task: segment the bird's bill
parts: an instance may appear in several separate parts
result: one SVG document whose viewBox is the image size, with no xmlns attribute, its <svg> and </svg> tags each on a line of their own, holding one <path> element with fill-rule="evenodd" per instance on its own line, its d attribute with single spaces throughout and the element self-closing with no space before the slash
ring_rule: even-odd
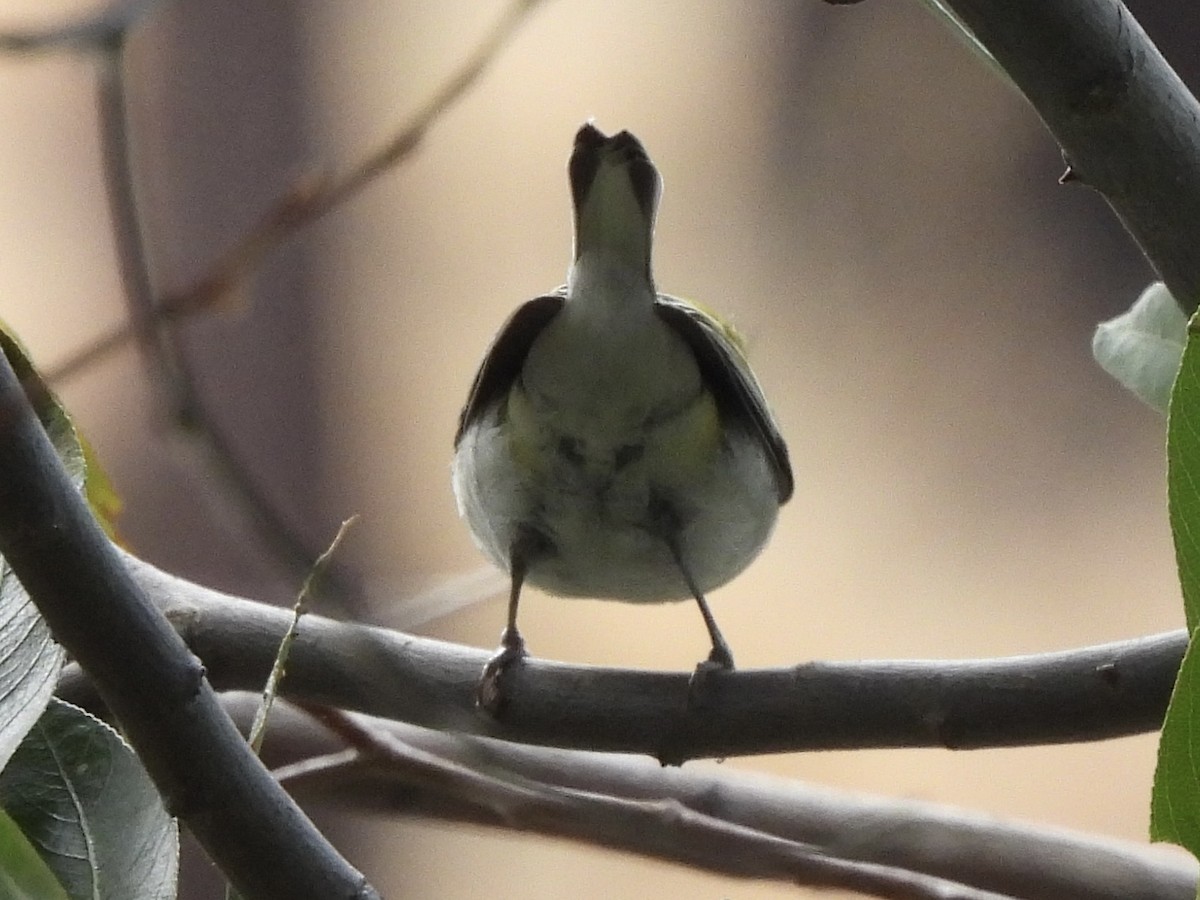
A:
<svg viewBox="0 0 1200 900">
<path fill-rule="evenodd" d="M 609 137 L 589 123 L 577 132 L 568 170 L 575 211 L 576 237 L 575 259 L 590 250 L 606 248 L 622 255 L 635 255 L 649 261 L 650 240 L 657 208 L 661 184 L 659 174 L 640 141 L 626 130 Z"/>
</svg>

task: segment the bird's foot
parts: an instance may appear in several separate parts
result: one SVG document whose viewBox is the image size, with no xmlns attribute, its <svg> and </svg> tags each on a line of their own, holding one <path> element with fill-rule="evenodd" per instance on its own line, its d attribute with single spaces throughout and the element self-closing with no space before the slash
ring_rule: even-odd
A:
<svg viewBox="0 0 1200 900">
<path fill-rule="evenodd" d="M 678 767 L 690 757 L 688 752 L 691 747 L 689 737 L 690 730 L 689 726 L 696 716 L 700 715 L 712 689 L 710 679 L 734 670 L 733 658 L 728 645 L 716 645 L 706 659 L 698 663 L 688 682 L 685 702 L 676 720 L 668 726 L 656 754 L 658 760 L 663 767 Z"/>
<path fill-rule="evenodd" d="M 723 672 L 732 672 L 735 668 L 732 654 L 728 646 L 722 642 L 713 646 L 712 650 L 707 658 L 698 663 L 688 683 L 687 709 L 691 710 L 703 704 L 706 684 L 711 677 Z"/>
<path fill-rule="evenodd" d="M 494 717 L 500 717 L 507 700 L 505 693 L 505 674 L 527 656 L 524 639 L 516 628 L 506 628 L 502 633 L 500 647 L 484 666 L 476 691 L 476 703 L 478 707 Z"/>
</svg>

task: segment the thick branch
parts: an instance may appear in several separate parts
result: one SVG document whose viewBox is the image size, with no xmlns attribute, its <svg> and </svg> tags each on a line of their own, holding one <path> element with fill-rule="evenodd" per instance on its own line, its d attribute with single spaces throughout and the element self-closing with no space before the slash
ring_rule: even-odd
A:
<svg viewBox="0 0 1200 900">
<path fill-rule="evenodd" d="M 250 898 L 344 898 L 377 896 L 362 876 L 338 855 L 253 755 L 220 705 L 199 663 L 141 591 L 71 483 L 7 359 L 0 355 L 0 550 L 61 643 L 87 671 L 163 795 L 169 812 L 182 818 L 237 889 Z"/>
<path fill-rule="evenodd" d="M 1074 177 L 1097 189 L 1107 200 L 1185 310 L 1194 311 L 1200 299 L 1200 106 L 1120 0 L 944 0 L 987 48 L 1035 108 L 1063 149 Z"/>
<path fill-rule="evenodd" d="M 1183 631 L 1065 652 L 976 661 L 807 662 L 791 668 L 717 673 L 706 682 L 701 703 L 688 702 L 688 674 L 605 669 L 531 660 L 511 672 L 511 700 L 500 723 L 474 709 L 474 689 L 488 652 L 312 615 L 302 622 L 282 688 L 283 696 L 438 728 L 561 747 L 642 753 L 676 764 L 688 759 L 803 750 L 933 746 L 961 749 L 1095 740 L 1154 730 L 1159 727 L 1187 639 Z M 220 689 L 256 689 L 264 680 L 291 615 L 283 610 L 226 595 L 174 577 L 126 554 L 130 571 L 155 604 L 167 613 Z M 67 695 L 80 687 L 68 677 L 62 686 Z"/>
</svg>

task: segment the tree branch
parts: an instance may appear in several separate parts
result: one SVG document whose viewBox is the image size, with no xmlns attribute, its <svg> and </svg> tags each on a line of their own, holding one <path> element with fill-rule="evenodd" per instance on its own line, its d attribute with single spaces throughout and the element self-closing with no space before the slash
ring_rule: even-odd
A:
<svg viewBox="0 0 1200 900">
<path fill-rule="evenodd" d="M 217 307 L 290 235 L 340 207 L 415 151 L 430 129 L 473 87 L 542 0 L 512 0 L 492 29 L 402 128 L 340 179 L 304 177 L 278 198 L 269 211 L 191 287 L 182 292 L 157 295 L 152 284 L 144 234 L 136 200 L 127 118 L 123 57 L 127 33 L 158 0 L 136 0 L 70 24 L 31 32 L 0 33 L 0 51 L 85 46 L 101 49 L 97 98 L 104 174 L 116 248 L 130 322 L 94 341 L 48 376 L 51 381 L 73 375 L 136 336 L 151 384 L 156 387 L 166 420 L 177 426 L 224 488 L 223 497 L 232 501 L 272 555 L 302 578 L 317 555 L 263 489 L 200 392 L 182 334 L 173 327 L 183 316 Z M 362 604 L 358 579 L 335 560 L 326 576 L 333 600 L 346 611 Z"/>
<path fill-rule="evenodd" d="M 340 176 L 314 172 L 301 177 L 266 210 L 257 223 L 238 239 L 227 252 L 212 262 L 206 273 L 185 289 L 164 293 L 156 299 L 154 314 L 161 325 L 216 308 L 288 237 L 337 210 L 414 153 L 432 128 L 474 87 L 543 0 L 511 0 L 491 29 L 429 98 L 382 143 Z M 75 376 L 122 347 L 136 334 L 136 323 L 128 323 L 95 339 L 45 374 L 49 383 L 58 383 Z M 5 47 L 0 35 L 0 51 Z"/>
<path fill-rule="evenodd" d="M 944 0 L 992 54 L 1036 110 L 1063 149 L 1073 178 L 1101 192 L 1186 312 L 1194 311 L 1200 303 L 1200 243 L 1197 239 L 1200 200 L 1200 106 L 1120 0 Z"/>
<path fill-rule="evenodd" d="M 1138 844 L 1019 823 L 929 803 L 880 798 L 722 769 L 666 769 L 627 757 L 522 746 L 489 739 L 446 734 L 357 715 L 351 717 L 361 729 L 448 764 L 467 768 L 497 782 L 559 796 L 575 821 L 552 822 L 519 803 L 489 805 L 490 795 L 447 791 L 404 763 L 371 756 L 371 746 L 350 750 L 285 703 L 274 723 L 267 747 L 275 763 L 299 761 L 276 772 L 300 797 L 389 814 L 417 814 L 576 839 L 697 867 L 729 876 L 801 881 L 796 870 L 774 864 L 769 857 L 741 854 L 742 843 L 763 838 L 814 848 L 832 859 L 872 864 L 958 885 L 960 890 L 984 891 L 1019 897 L 1085 897 L 1094 900 L 1192 900 L 1196 894 L 1197 865 L 1194 859 Z M 653 806 L 635 832 L 624 820 L 610 821 L 586 803 L 588 794 Z M 725 843 L 706 854 L 674 827 L 671 810 L 695 816 L 696 827 L 727 825 Z M 248 723 L 256 701 L 247 694 L 233 694 L 223 698 L 237 720 Z"/>
<path fill-rule="evenodd" d="M 932 746 L 959 749 L 1089 741 L 1158 729 L 1186 643 L 1184 631 L 1062 652 L 975 661 L 808 662 L 790 668 L 719 673 L 707 682 L 702 704 L 688 703 L 688 674 L 607 669 L 529 659 L 511 672 L 511 699 L 501 722 L 479 712 L 474 705 L 474 688 L 488 652 L 353 623 L 339 623 L 316 615 L 305 618 L 292 651 L 282 696 L 447 730 L 490 735 L 524 743 L 647 754 L 674 765 L 689 759 L 805 750 Z M 127 554 L 127 568 L 155 604 L 168 615 L 219 689 L 259 689 L 291 617 L 285 610 L 223 594 L 175 577 Z M 68 671 L 60 690 L 68 699 L 83 687 Z"/>
<path fill-rule="evenodd" d="M 177 316 L 161 314 L 163 307 L 152 282 L 146 240 L 135 191 L 135 176 L 128 125 L 124 51 L 127 31 L 117 32 L 100 55 L 97 85 L 97 105 L 104 178 L 131 333 L 136 337 L 149 383 L 158 395 L 161 417 L 189 439 L 188 444 L 206 468 L 219 478 L 222 500 L 231 501 L 274 558 L 288 566 L 300 578 L 309 571 L 317 555 L 267 493 L 250 467 L 244 464 L 237 449 L 201 391 L 183 333 L 174 326 Z M 337 563 L 325 574 L 333 596 L 343 609 L 354 609 L 362 595 L 356 578 Z"/>
<path fill-rule="evenodd" d="M 844 859 L 808 843 L 781 838 L 662 797 L 622 797 L 605 790 L 581 789 L 524 778 L 512 771 L 478 765 L 478 760 L 462 761 L 431 752 L 398 738 L 390 729 L 376 727 L 378 721 L 321 706 L 307 711 L 355 749 L 356 760 L 348 762 L 341 753 L 322 759 L 311 759 L 275 773 L 280 780 L 302 785 L 317 782 L 380 788 L 393 795 L 424 794 L 440 808 L 458 805 L 474 811 L 483 823 L 595 843 L 739 877 L 768 877 L 821 888 L 840 888 L 872 896 L 918 900 L 953 897 L 969 900 L 1001 900 L 996 896 L 890 864 Z M 353 773 L 368 776 L 354 784 Z"/>
<path fill-rule="evenodd" d="M 201 415 L 194 409 L 198 404 L 192 376 L 185 365 L 178 333 L 159 327 L 157 304 L 151 279 L 148 255 L 138 210 L 127 118 L 127 98 L 124 71 L 127 30 L 116 31 L 99 55 L 96 92 L 97 115 L 102 165 L 109 213 L 113 224 L 114 244 L 131 331 L 136 338 L 149 383 L 158 392 L 163 414 L 187 424 Z"/>
<path fill-rule="evenodd" d="M 0 354 L 0 551 L 30 595 L 57 638 L 89 674 L 164 797 L 168 811 L 182 818 L 233 884 L 250 898 L 375 897 L 374 889 L 326 841 L 259 762 L 221 708 L 200 664 L 144 595 L 70 481 L 7 359 Z"/>
</svg>

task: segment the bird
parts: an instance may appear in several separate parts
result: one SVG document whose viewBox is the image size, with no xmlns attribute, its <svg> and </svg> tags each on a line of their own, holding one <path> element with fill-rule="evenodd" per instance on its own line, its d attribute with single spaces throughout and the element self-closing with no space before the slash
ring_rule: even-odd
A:
<svg viewBox="0 0 1200 900">
<path fill-rule="evenodd" d="M 705 595 L 736 577 L 759 555 L 774 529 L 779 509 L 794 493 L 788 449 L 735 330 L 701 306 L 657 291 L 652 269 L 652 246 L 662 179 L 640 140 L 626 130 L 608 137 L 589 121 L 576 133 L 567 171 L 574 212 L 574 250 L 565 286 L 519 305 L 494 337 L 479 366 L 458 419 L 451 479 L 458 509 L 482 552 L 509 575 L 508 617 L 499 648 L 486 664 L 477 689 L 478 705 L 497 714 L 505 706 L 504 674 L 528 653 L 517 623 L 521 590 L 527 583 L 553 595 L 645 603 L 693 599 L 699 607 L 712 647 L 695 672 L 734 668 L 734 657 L 711 612 Z"/>
</svg>

